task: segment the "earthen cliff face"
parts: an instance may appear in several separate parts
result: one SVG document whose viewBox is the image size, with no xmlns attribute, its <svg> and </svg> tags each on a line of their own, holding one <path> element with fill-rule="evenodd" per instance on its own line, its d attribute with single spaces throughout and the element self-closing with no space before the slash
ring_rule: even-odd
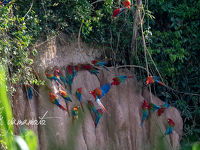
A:
<svg viewBox="0 0 200 150">
<path fill-rule="evenodd" d="M 83 87 L 83 96 L 82 96 L 85 112 L 80 111 L 80 115 L 79 120 L 72 126 L 72 117 L 68 116 L 67 112 L 63 111 L 49 101 L 49 88 L 45 86 L 36 87 L 37 93 L 35 91 L 35 95 L 31 101 L 27 101 L 26 95 L 22 87 L 17 89 L 15 100 L 13 98 L 13 109 L 15 119 L 35 119 L 39 120 L 46 112 L 45 121 L 46 125 L 33 126 L 29 126 L 29 128 L 33 129 L 38 136 L 39 149 L 42 150 L 152 150 L 150 149 L 158 150 L 165 149 L 172 149 L 174 150 L 179 148 L 179 144 L 182 134 L 182 130 L 183 124 L 182 119 L 178 111 L 174 107 L 170 107 L 161 117 L 157 117 L 157 113 L 152 113 L 148 120 L 144 122 L 143 128 L 139 125 L 142 117 L 141 106 L 144 99 L 151 101 L 158 105 L 165 103 L 149 93 L 147 89 L 142 89 L 141 83 L 137 82 L 135 78 L 129 79 L 119 86 L 112 86 L 107 95 L 102 98 L 102 102 L 108 111 L 110 113 L 104 113 L 96 130 L 92 118 L 88 109 L 87 108 L 87 100 L 93 100 L 96 106 L 94 99 L 88 92 L 108 82 L 111 82 L 113 77 L 119 75 L 134 75 L 134 69 L 116 69 L 110 68 L 111 72 L 104 70 L 99 72 L 99 81 L 96 76 L 91 74 L 87 71 L 82 71 L 78 72 L 78 76 L 74 79 L 72 87 L 72 93 L 74 96 L 76 88 Z M 75 65 L 81 63 L 87 63 L 100 55 L 97 50 L 81 43 L 80 48 L 76 42 L 69 42 L 66 37 L 63 35 L 58 38 L 53 39 L 46 43 L 40 45 L 38 48 L 39 53 L 35 60 L 35 71 L 39 77 L 47 82 L 48 87 L 51 87 L 55 93 L 57 90 L 57 86 L 46 79 L 44 72 L 47 67 L 55 67 L 53 66 L 63 67 L 70 64 Z M 170 118 L 174 120 L 176 125 L 172 135 L 163 137 L 163 134 L 167 127 L 167 118 Z M 70 111 L 74 106 L 79 105 L 79 101 L 73 96 L 72 101 L 69 105 Z M 59 97 L 61 104 L 65 107 L 65 102 Z M 19 130 L 20 126 L 16 126 L 16 134 Z"/>
</svg>

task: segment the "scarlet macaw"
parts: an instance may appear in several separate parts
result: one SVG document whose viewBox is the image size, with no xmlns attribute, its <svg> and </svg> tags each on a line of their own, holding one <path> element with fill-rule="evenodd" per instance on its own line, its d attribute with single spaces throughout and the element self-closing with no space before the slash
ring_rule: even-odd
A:
<svg viewBox="0 0 200 150">
<path fill-rule="evenodd" d="M 100 100 L 105 94 L 107 94 L 111 87 L 111 84 L 110 83 L 106 83 L 106 84 L 99 88 L 97 88 L 89 93 L 93 95 L 96 100 L 97 96 Z"/>
<path fill-rule="evenodd" d="M 122 76 L 118 76 L 112 79 L 114 81 L 110 84 L 113 85 L 119 85 L 124 82 L 126 82 L 124 81 L 128 78 L 133 78 L 133 76 L 132 76 L 120 75 Z"/>
<path fill-rule="evenodd" d="M 142 115 L 143 113 L 141 124 L 139 125 L 143 126 L 143 124 L 144 120 L 148 118 L 149 112 L 149 107 L 145 99 L 142 106 Z"/>
<path fill-rule="evenodd" d="M 62 85 L 61 81 L 55 76 L 54 75 L 47 72 L 45 72 L 46 77 L 50 80 L 53 81 L 51 80 L 55 80 L 56 83 L 58 84 L 58 83 Z"/>
<path fill-rule="evenodd" d="M 82 100 L 82 88 L 78 88 L 76 91 L 76 95 L 81 105 L 83 112 L 84 110 Z"/>
<path fill-rule="evenodd" d="M 55 104 L 60 108 L 63 110 L 67 111 L 59 102 L 59 101 L 56 95 L 55 95 L 51 92 L 49 92 L 50 100 L 51 102 Z"/>
<path fill-rule="evenodd" d="M 158 109 L 158 116 L 161 116 L 162 114 L 162 112 L 163 114 L 165 110 L 169 108 L 170 104 L 169 105 L 168 101 L 166 101 L 165 104 L 161 105 L 161 107 L 162 108 Z"/>
<path fill-rule="evenodd" d="M 165 133 L 165 135 L 167 135 L 172 134 L 175 124 L 173 120 L 169 118 L 168 119 L 168 127 Z"/>
<path fill-rule="evenodd" d="M 131 4 L 130 0 L 122 0 L 122 3 L 124 7 L 130 9 Z"/>
<path fill-rule="evenodd" d="M 118 8 L 114 10 L 113 13 L 113 18 L 116 18 L 117 16 L 122 14 L 126 9 L 124 8 Z"/>
<path fill-rule="evenodd" d="M 159 81 L 157 76 L 151 76 L 147 77 L 147 79 L 145 83 L 146 83 L 146 85 L 150 84 L 157 83 L 166 87 L 166 85 Z"/>
<path fill-rule="evenodd" d="M 108 83 L 103 86 L 99 88 L 97 88 L 89 93 L 92 94 L 100 107 L 101 107 L 103 111 L 108 112 L 103 105 L 100 100 L 105 94 L 107 94 L 110 89 L 111 85 L 112 84 Z"/>
<path fill-rule="evenodd" d="M 72 108 L 72 124 L 74 124 L 75 119 L 78 119 L 78 115 L 80 106 L 76 106 Z"/>
<path fill-rule="evenodd" d="M 54 76 L 55 76 L 61 80 L 64 84 L 66 87 L 66 82 L 67 84 L 66 79 L 61 71 L 62 70 L 55 69 L 54 72 Z"/>
<path fill-rule="evenodd" d="M 59 93 L 65 101 L 67 107 L 68 115 L 70 116 L 69 108 L 68 103 L 68 102 L 72 102 L 72 101 L 68 95 L 66 91 L 64 91 L 60 90 Z"/>
</svg>

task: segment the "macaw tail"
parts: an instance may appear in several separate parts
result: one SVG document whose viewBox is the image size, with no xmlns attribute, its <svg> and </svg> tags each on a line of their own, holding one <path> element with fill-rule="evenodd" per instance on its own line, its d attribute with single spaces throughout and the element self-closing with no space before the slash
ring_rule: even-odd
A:
<svg viewBox="0 0 200 150">
<path fill-rule="evenodd" d="M 97 102 L 99 106 L 100 106 L 103 111 L 108 113 L 108 112 L 99 99 L 97 99 Z"/>
<path fill-rule="evenodd" d="M 66 110 L 64 111 L 69 112 L 64 108 L 66 107 L 64 107 L 60 104 L 56 104 L 57 106 L 63 110 Z"/>
<path fill-rule="evenodd" d="M 84 109 L 82 101 L 81 100 L 80 104 L 83 111 L 84 113 Z"/>
<path fill-rule="evenodd" d="M 162 85 L 163 86 L 167 87 L 165 84 L 159 81 L 158 84 Z"/>
</svg>

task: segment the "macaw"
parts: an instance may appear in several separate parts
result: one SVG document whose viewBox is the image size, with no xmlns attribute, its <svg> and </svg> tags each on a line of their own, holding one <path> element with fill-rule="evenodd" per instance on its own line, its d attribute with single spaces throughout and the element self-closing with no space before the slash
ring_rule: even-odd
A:
<svg viewBox="0 0 200 150">
<path fill-rule="evenodd" d="M 111 85 L 112 84 L 108 83 L 103 86 L 99 88 L 97 88 L 89 93 L 92 94 L 97 102 L 99 106 L 100 106 L 103 111 L 108 112 L 103 105 L 100 100 L 106 93 L 107 95 L 107 93 L 110 89 Z"/>
<path fill-rule="evenodd" d="M 70 92 L 72 92 L 71 85 L 72 87 L 73 77 L 73 69 L 71 68 L 73 68 L 70 64 L 67 68 L 66 66 L 66 72 L 67 72 L 66 76 L 67 80 L 68 83 L 70 88 Z"/>
<path fill-rule="evenodd" d="M 102 109 L 97 109 L 96 117 L 95 122 L 95 129 L 97 127 L 98 123 L 101 118 L 103 114 L 103 113 Z"/>
<path fill-rule="evenodd" d="M 77 66 L 73 66 L 73 71 L 72 69 L 73 75 L 73 79 L 77 76 L 79 69 L 79 67 Z"/>
<path fill-rule="evenodd" d="M 102 67 L 107 70 L 109 71 L 105 66 L 105 62 L 102 61 L 92 60 L 92 64 L 98 67 Z"/>
<path fill-rule="evenodd" d="M 55 76 L 61 80 L 64 84 L 66 86 L 67 83 L 66 79 L 61 71 L 62 70 L 55 69 L 54 72 L 54 76 Z"/>
<path fill-rule="evenodd" d="M 76 95 L 81 105 L 82 110 L 84 111 L 82 100 L 82 88 L 78 88 L 76 91 Z"/>
<path fill-rule="evenodd" d="M 105 94 L 107 94 L 111 87 L 111 84 L 110 83 L 106 83 L 106 84 L 99 88 L 97 88 L 89 93 L 93 95 L 95 99 L 97 98 L 101 99 Z"/>
<path fill-rule="evenodd" d="M 52 81 L 53 79 L 57 84 L 62 85 L 61 81 L 55 76 L 54 75 L 47 72 L 45 72 L 46 77 L 50 80 Z"/>
<path fill-rule="evenodd" d="M 167 135 L 172 134 L 175 124 L 173 120 L 168 118 L 168 127 L 165 133 L 165 135 Z"/>
<path fill-rule="evenodd" d="M 148 118 L 149 112 L 149 106 L 146 101 L 145 99 L 142 106 L 142 114 L 143 112 L 142 120 L 140 125 L 143 126 L 143 121 Z"/>
<path fill-rule="evenodd" d="M 72 108 L 72 124 L 74 124 L 75 119 L 78 119 L 78 115 L 80 106 L 76 106 Z"/>
<path fill-rule="evenodd" d="M 11 2 L 13 0 L 5 0 L 2 2 L 0 2 L 0 5 L 5 5 Z"/>
<path fill-rule="evenodd" d="M 95 124 L 95 120 L 97 111 L 92 101 L 90 99 L 88 102 L 88 108 L 91 114 L 92 118 Z"/>
<path fill-rule="evenodd" d="M 56 95 L 55 95 L 51 92 L 49 92 L 50 100 L 51 102 L 55 104 L 60 108 L 63 110 L 67 111 L 59 102 L 59 101 Z"/>
<path fill-rule="evenodd" d="M 92 66 L 93 65 L 87 64 L 89 65 L 83 65 L 83 68 L 87 70 L 91 73 L 96 75 L 97 76 L 99 72 L 98 71 L 97 69 Z"/>
<path fill-rule="evenodd" d="M 166 101 L 165 104 L 161 105 L 161 107 L 162 108 L 158 109 L 158 116 L 161 116 L 162 114 L 162 112 L 163 114 L 165 110 L 169 108 L 170 104 L 169 105 L 168 101 Z"/>
<path fill-rule="evenodd" d="M 28 99 L 31 100 L 33 96 L 33 91 L 32 87 L 28 84 L 25 85 L 25 86 L 27 93 Z"/>
<path fill-rule="evenodd" d="M 157 83 L 166 87 L 167 86 L 158 80 L 159 78 L 156 76 L 150 76 L 148 77 L 147 78 L 147 79 L 145 83 L 146 83 L 146 85 L 150 84 Z"/>
<path fill-rule="evenodd" d="M 132 76 L 120 75 L 122 76 L 118 76 L 112 79 L 114 81 L 110 84 L 113 85 L 119 85 L 124 82 L 126 82 L 124 81 L 128 78 L 133 78 L 133 76 Z"/>
<path fill-rule="evenodd" d="M 67 107 L 68 115 L 70 116 L 69 108 L 68 103 L 68 102 L 72 102 L 72 101 L 68 95 L 66 91 L 64 91 L 60 90 L 59 93 L 65 101 Z"/>
<path fill-rule="evenodd" d="M 161 107 L 155 104 L 151 103 L 149 105 L 149 109 L 150 113 L 154 112 L 156 110 L 161 108 Z"/>
<path fill-rule="evenodd" d="M 120 15 L 127 9 L 123 8 L 118 8 L 114 10 L 113 13 L 113 18 L 116 18 L 118 14 L 119 15 Z"/>
<path fill-rule="evenodd" d="M 131 4 L 130 0 L 122 0 L 122 3 L 124 7 L 130 9 Z"/>
</svg>

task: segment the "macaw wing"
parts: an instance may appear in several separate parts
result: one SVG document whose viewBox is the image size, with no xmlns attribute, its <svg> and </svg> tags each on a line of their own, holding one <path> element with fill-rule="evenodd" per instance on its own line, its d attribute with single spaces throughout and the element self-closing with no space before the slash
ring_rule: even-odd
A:
<svg viewBox="0 0 200 150">
<path fill-rule="evenodd" d="M 157 105 L 152 103 L 151 105 L 150 103 L 150 111 L 153 112 L 156 110 L 161 108 L 161 107 Z"/>
<path fill-rule="evenodd" d="M 111 88 L 111 84 L 109 83 L 108 83 L 103 86 L 99 88 L 102 90 L 102 96 L 99 98 L 102 98 L 106 93 L 107 95 L 107 93 L 110 89 Z"/>
</svg>

